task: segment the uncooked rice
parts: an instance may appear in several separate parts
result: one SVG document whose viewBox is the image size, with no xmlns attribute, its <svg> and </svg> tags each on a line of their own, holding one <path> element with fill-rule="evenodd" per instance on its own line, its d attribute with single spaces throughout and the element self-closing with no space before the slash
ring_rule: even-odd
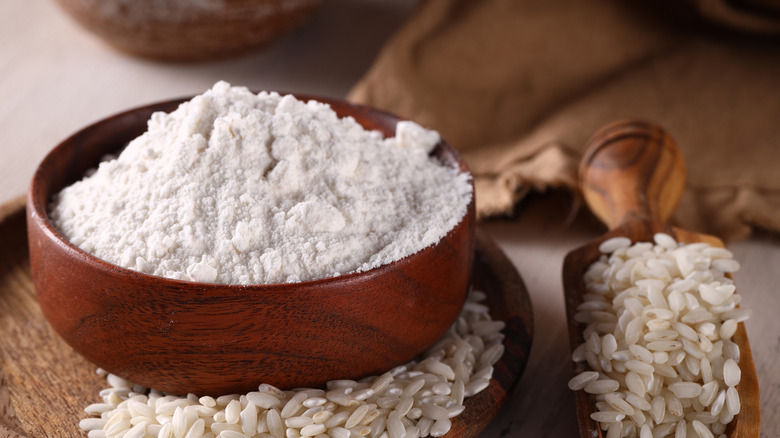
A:
<svg viewBox="0 0 780 438">
<path fill-rule="evenodd" d="M 89 438 L 142 438 L 147 437 L 170 438 L 343 438 L 358 437 L 381 438 L 419 438 L 429 436 L 438 437 L 447 433 L 452 425 L 451 419 L 464 411 L 463 399 L 475 395 L 487 387 L 492 376 L 493 366 L 503 354 L 503 321 L 492 321 L 483 302 L 485 295 L 480 291 L 471 291 L 462 313 L 447 333 L 418 360 L 393 369 L 381 375 L 359 380 L 337 380 L 328 382 L 325 388 L 306 388 L 284 391 L 267 384 L 259 385 L 258 390 L 244 394 L 224 395 L 216 398 L 191 394 L 184 397 L 168 395 L 133 384 L 111 374 L 105 375 L 110 386 L 100 392 L 103 402 L 87 406 L 84 411 L 91 416 L 80 421 L 79 426 L 88 433 Z"/>
<path fill-rule="evenodd" d="M 586 291 L 583 303 L 578 306 L 575 321 L 586 324 L 583 334 L 584 342 L 573 351 L 572 361 L 587 364 L 591 369 L 575 375 L 569 382 L 571 390 L 582 390 L 593 395 L 597 409 L 590 417 L 600 423 L 608 438 L 625 437 L 653 438 L 664 437 L 723 437 L 727 426 L 741 409 L 737 386 L 741 379 L 739 346 L 731 340 L 739 323 L 748 318 L 750 311 L 737 307 L 741 299 L 729 275 L 739 269 L 739 264 L 727 249 L 712 247 L 706 243 L 682 244 L 667 234 L 659 233 L 654 236 L 654 242 L 633 243 L 625 237 L 608 238 L 598 246 L 603 255 L 588 268 L 584 276 Z"/>
</svg>

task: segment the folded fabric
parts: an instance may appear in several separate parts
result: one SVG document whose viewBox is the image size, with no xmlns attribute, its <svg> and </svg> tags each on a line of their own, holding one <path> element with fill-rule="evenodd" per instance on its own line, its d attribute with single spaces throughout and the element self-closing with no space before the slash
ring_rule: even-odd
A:
<svg viewBox="0 0 780 438">
<path fill-rule="evenodd" d="M 667 14 L 656 7 L 612 0 L 553 0 L 542 2 L 527 0 L 431 0 L 422 2 L 399 32 L 389 41 L 369 71 L 350 92 L 350 100 L 382 108 L 434 129 L 463 153 L 475 177 L 479 217 L 509 213 L 528 191 L 562 187 L 577 191 L 577 165 L 587 139 L 601 126 L 619 118 L 636 117 L 656 121 L 666 128 L 681 146 L 688 169 L 687 187 L 672 222 L 680 226 L 730 239 L 747 235 L 754 226 L 780 231 L 780 40 L 718 29 Z"/>
</svg>

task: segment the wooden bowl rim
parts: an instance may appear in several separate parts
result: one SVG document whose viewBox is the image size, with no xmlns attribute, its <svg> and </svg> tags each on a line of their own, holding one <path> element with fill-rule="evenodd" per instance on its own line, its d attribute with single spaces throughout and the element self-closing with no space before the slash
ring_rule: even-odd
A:
<svg viewBox="0 0 780 438">
<path fill-rule="evenodd" d="M 454 162 L 443 164 L 458 168 L 460 174 L 468 174 L 472 190 L 465 214 L 440 240 L 400 259 L 365 271 L 353 272 L 337 276 L 290 283 L 275 283 L 242 285 L 238 284 L 206 283 L 174 279 L 134 271 L 99 258 L 77 247 L 53 225 L 49 216 L 48 205 L 54 193 L 48 193 L 42 183 L 47 165 L 62 151 L 70 147 L 81 136 L 109 124 L 117 123 L 120 119 L 138 113 L 153 111 L 164 111 L 160 108 L 182 104 L 196 96 L 185 96 L 135 107 L 112 115 L 94 122 L 72 134 L 49 151 L 36 168 L 28 190 L 27 203 L 28 214 L 32 220 L 30 226 L 39 227 L 48 240 L 63 250 L 68 256 L 97 270 L 116 277 L 127 277 L 139 281 L 164 284 L 172 286 L 166 293 L 182 292 L 203 294 L 254 291 L 265 294 L 287 294 L 293 291 L 306 294 L 325 292 L 320 286 L 350 285 L 372 280 L 376 277 L 396 271 L 398 266 L 411 265 L 422 252 L 431 251 L 464 226 L 469 234 L 468 222 L 475 222 L 475 190 L 472 176 L 464 158 L 442 137 L 430 154 L 439 157 L 448 154 Z M 394 124 L 406 120 L 386 111 L 340 99 L 301 93 L 276 92 L 282 96 L 289 95 L 304 101 L 314 100 L 330 105 L 340 118 L 351 117 L 363 127 L 367 129 L 354 115 L 364 113 Z M 334 294 L 346 294 L 358 291 L 347 287 L 327 289 Z M 333 106 L 337 105 L 350 114 L 343 114 Z"/>
</svg>

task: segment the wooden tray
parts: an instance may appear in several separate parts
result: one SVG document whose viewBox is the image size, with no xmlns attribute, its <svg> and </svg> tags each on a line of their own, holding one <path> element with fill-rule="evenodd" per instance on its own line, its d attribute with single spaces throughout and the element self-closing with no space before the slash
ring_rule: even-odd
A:
<svg viewBox="0 0 780 438">
<path fill-rule="evenodd" d="M 76 353 L 60 339 L 43 318 L 35 300 L 29 267 L 23 197 L 0 205 L 0 437 L 83 437 L 87 434 L 78 428 L 78 421 L 86 416 L 82 408 L 99 400 L 98 392 L 108 384 L 95 373 L 95 367 Z M 446 437 L 476 437 L 497 414 L 518 381 L 526 365 L 532 341 L 533 323 L 531 303 L 523 282 L 513 265 L 485 233 L 477 230 L 474 286 L 485 292 L 492 316 L 505 322 L 505 354 L 497 364 L 489 387 L 465 402 L 466 410 L 454 419 L 452 428 Z"/>
</svg>

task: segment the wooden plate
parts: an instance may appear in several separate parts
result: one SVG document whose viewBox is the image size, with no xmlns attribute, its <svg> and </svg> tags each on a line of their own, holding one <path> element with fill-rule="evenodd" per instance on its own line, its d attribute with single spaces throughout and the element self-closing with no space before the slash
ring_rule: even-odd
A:
<svg viewBox="0 0 780 438">
<path fill-rule="evenodd" d="M 76 353 L 59 338 L 43 317 L 34 298 L 34 289 L 30 277 L 23 197 L 0 206 L 0 437 L 76 437 L 83 438 L 86 434 L 78 428 L 78 421 L 86 416 L 82 408 L 99 401 L 98 392 L 108 384 L 95 373 L 95 367 Z M 505 354 L 496 365 L 493 378 L 487 389 L 466 401 L 466 410 L 453 420 L 453 427 L 446 437 L 476 437 L 497 414 L 518 381 L 526 365 L 532 342 L 533 320 L 530 299 L 521 278 L 510 261 L 483 231 L 477 230 L 474 286 L 486 293 L 493 318 L 505 321 Z"/>
</svg>

